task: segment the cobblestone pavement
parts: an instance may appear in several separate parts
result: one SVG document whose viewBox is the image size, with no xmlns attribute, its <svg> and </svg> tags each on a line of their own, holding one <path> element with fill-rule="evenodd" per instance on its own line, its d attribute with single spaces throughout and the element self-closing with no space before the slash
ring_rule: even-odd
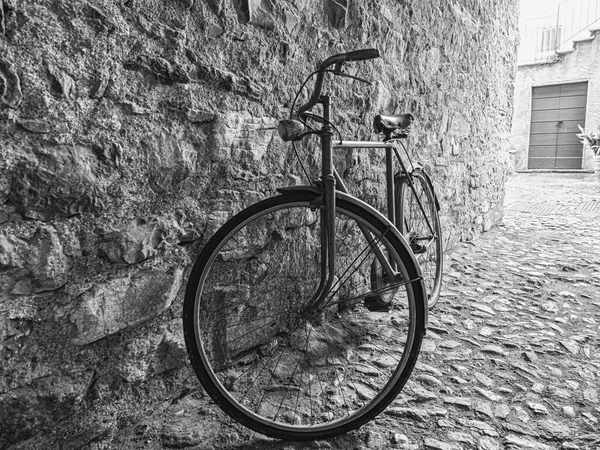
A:
<svg viewBox="0 0 600 450">
<path fill-rule="evenodd" d="M 447 255 L 444 287 L 440 302 L 430 316 L 430 329 L 424 343 L 417 367 L 404 391 L 386 412 L 359 430 L 328 441 L 298 443 L 269 440 L 233 424 L 215 406 L 201 407 L 207 403 L 189 396 L 172 406 L 173 420 L 161 423 L 161 442 L 171 447 L 285 450 L 312 448 L 352 449 L 554 449 L 600 449 L 600 181 L 596 182 L 591 174 L 517 174 L 508 180 L 504 223 L 471 243 L 462 243 Z"/>
</svg>

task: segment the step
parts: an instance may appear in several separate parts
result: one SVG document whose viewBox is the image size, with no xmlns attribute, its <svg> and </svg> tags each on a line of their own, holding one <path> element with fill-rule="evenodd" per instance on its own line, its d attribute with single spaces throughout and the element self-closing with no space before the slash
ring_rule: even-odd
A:
<svg viewBox="0 0 600 450">
<path fill-rule="evenodd" d="M 556 50 L 556 54 L 559 55 L 566 55 L 575 52 L 576 49 L 574 47 L 568 50 Z"/>
<path fill-rule="evenodd" d="M 594 40 L 595 38 L 595 36 L 593 35 L 591 36 L 577 39 L 572 41 L 575 45 L 581 43 L 590 42 Z"/>
</svg>

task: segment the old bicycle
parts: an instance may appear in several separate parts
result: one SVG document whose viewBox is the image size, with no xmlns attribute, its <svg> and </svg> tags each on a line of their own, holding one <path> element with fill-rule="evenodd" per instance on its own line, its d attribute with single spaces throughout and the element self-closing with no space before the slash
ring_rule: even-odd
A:
<svg viewBox="0 0 600 450">
<path fill-rule="evenodd" d="M 285 141 L 296 141 L 312 134 L 321 137 L 321 177 L 315 185 L 281 188 L 278 195 L 253 204 L 228 220 L 207 243 L 195 263 L 188 281 L 184 306 L 184 333 L 191 363 L 206 392 L 231 417 L 250 428 L 268 436 L 285 439 L 321 439 L 355 429 L 379 414 L 398 395 L 413 370 L 427 325 L 427 291 L 417 258 L 436 244 L 434 222 L 424 234 L 408 216 L 412 197 L 419 198 L 418 186 L 429 181 L 416 170 L 395 175 L 391 162 L 397 134 L 401 134 L 411 121 L 411 115 L 379 116 L 375 123 L 386 136 L 386 142 L 334 142 L 329 95 L 320 95 L 325 74 L 348 76 L 341 71 L 345 63 L 378 58 L 378 50 L 370 49 L 336 55 L 326 59 L 312 75 L 316 75 L 314 90 L 307 103 L 298 108 L 296 116 L 280 123 L 279 132 Z M 348 193 L 333 165 L 332 150 L 353 147 L 384 148 L 387 158 L 388 218 Z M 432 191 L 429 203 L 417 202 L 423 214 L 436 207 Z M 321 104 L 321 115 L 309 112 L 316 104 Z M 398 230 L 394 222 L 402 223 Z"/>
</svg>

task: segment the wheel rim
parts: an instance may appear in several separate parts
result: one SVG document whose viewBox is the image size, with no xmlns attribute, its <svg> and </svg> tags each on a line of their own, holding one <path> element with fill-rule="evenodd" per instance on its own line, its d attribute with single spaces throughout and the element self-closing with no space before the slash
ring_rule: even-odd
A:
<svg viewBox="0 0 600 450">
<path fill-rule="evenodd" d="M 427 292 L 429 305 L 433 306 L 437 301 L 441 285 L 442 262 L 441 257 L 441 241 L 439 221 L 433 200 L 433 195 L 430 191 L 424 179 L 420 176 L 413 176 L 412 180 L 415 188 L 414 194 L 406 180 L 402 191 L 400 208 L 402 212 L 398 222 L 402 233 L 406 238 L 421 268 Z M 416 197 L 420 199 L 433 230 L 430 229 L 417 202 Z"/>
<path fill-rule="evenodd" d="M 317 249 L 312 241 L 319 224 L 317 213 L 310 211 L 308 203 L 296 203 L 291 213 L 286 203 L 262 212 L 260 223 L 254 215 L 230 231 L 219 247 L 212 254 L 206 269 L 201 276 L 194 315 L 196 343 L 206 372 L 221 397 L 235 409 L 229 412 L 254 422 L 257 427 L 268 427 L 298 433 L 335 429 L 359 421 L 386 401 L 405 373 L 409 352 L 396 352 L 397 348 L 411 349 L 415 336 L 414 302 L 410 286 L 391 286 L 396 292 L 395 327 L 389 337 L 396 347 L 392 350 L 376 333 L 386 327 L 373 321 L 391 319 L 387 313 L 377 317 L 361 305 L 362 298 L 369 293 L 372 259 L 369 245 L 357 246 L 361 236 L 355 221 L 373 229 L 370 224 L 349 211 L 338 211 L 336 248 L 340 257 L 336 279 L 329 298 L 330 306 L 318 317 L 308 317 L 301 307 L 300 300 L 311 298 L 318 280 Z M 368 358 L 374 353 L 380 353 L 379 366 Z M 388 250 L 393 247 L 384 237 L 379 243 Z M 283 216 L 285 227 L 274 226 Z M 286 260 L 282 253 L 293 255 Z M 263 292 L 255 289 L 262 284 Z"/>
</svg>

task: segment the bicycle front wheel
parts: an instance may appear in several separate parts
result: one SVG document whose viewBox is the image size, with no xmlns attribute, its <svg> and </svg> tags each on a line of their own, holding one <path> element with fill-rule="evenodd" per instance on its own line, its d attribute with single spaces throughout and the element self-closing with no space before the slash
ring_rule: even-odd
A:
<svg viewBox="0 0 600 450">
<path fill-rule="evenodd" d="M 421 169 L 416 168 L 409 176 L 412 181 L 414 191 L 407 176 L 400 177 L 396 193 L 397 202 L 396 215 L 397 213 L 396 224 L 409 243 L 421 267 L 428 297 L 428 307 L 433 309 L 439 298 L 441 289 L 443 266 L 443 245 L 440 221 L 433 190 L 428 179 Z"/>
<path fill-rule="evenodd" d="M 314 202 L 318 194 L 302 190 L 258 202 L 230 219 L 206 245 L 194 266 L 187 287 L 184 308 L 184 332 L 191 363 L 206 392 L 230 416 L 251 429 L 274 438 L 300 440 L 322 439 L 357 428 L 381 412 L 398 394 L 406 382 L 416 362 L 424 331 L 426 303 L 420 274 L 408 247 L 385 219 L 361 205 L 343 199 L 337 200 L 335 235 L 336 267 L 333 285 L 326 293 L 324 305 L 316 312 L 309 306 L 321 286 L 321 214 Z M 371 269 L 375 246 L 385 253 L 396 268 L 398 275 L 383 284 L 385 290 L 393 293 L 394 308 L 388 313 L 370 312 L 363 304 L 364 297 L 372 294 Z M 361 228 L 369 231 L 367 240 Z"/>
</svg>

